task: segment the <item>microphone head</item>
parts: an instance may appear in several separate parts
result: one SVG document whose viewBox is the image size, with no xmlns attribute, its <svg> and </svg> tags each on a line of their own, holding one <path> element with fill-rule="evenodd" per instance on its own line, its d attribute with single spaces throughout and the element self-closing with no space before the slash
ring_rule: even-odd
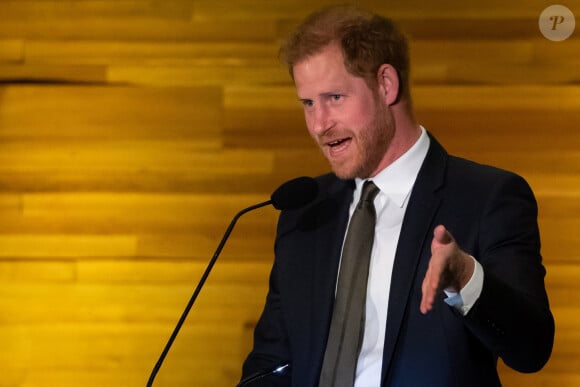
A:
<svg viewBox="0 0 580 387">
<path fill-rule="evenodd" d="M 314 178 L 310 177 L 298 177 L 283 184 L 272 193 L 271 200 L 274 207 L 279 210 L 296 209 L 303 206 L 312 201 L 318 196 L 318 184 Z"/>
</svg>

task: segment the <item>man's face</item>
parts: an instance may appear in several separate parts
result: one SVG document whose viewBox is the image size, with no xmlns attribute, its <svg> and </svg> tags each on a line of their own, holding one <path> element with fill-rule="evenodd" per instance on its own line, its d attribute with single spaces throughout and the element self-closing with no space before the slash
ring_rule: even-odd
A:
<svg viewBox="0 0 580 387">
<path fill-rule="evenodd" d="M 354 76 L 347 71 L 344 65 L 342 52 L 337 45 L 329 45 L 320 52 L 297 63 L 293 69 L 293 73 L 298 96 L 303 105 L 307 128 L 329 162 L 335 174 L 344 179 L 372 177 L 384 167 L 384 158 L 394 133 L 393 119 L 387 104 L 381 101 L 378 93 L 370 89 L 363 78 Z"/>
</svg>

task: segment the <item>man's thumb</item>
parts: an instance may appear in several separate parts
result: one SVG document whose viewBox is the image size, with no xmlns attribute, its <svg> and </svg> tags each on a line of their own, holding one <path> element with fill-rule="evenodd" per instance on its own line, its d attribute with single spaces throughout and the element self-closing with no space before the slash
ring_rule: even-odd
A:
<svg viewBox="0 0 580 387">
<path fill-rule="evenodd" d="M 448 230 L 442 225 L 438 225 L 434 230 L 434 237 L 435 241 L 441 244 L 448 244 L 452 242 L 454 240 L 452 236 Z"/>
</svg>

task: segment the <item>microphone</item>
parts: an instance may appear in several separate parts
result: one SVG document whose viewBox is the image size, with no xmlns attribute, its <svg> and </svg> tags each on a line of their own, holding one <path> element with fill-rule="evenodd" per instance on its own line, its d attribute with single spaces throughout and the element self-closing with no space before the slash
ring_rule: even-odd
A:
<svg viewBox="0 0 580 387">
<path fill-rule="evenodd" d="M 283 184 L 272 193 L 271 198 L 271 202 L 274 207 L 279 210 L 297 209 L 307 204 L 315 199 L 318 194 L 318 184 L 315 179 L 308 177 L 298 177 Z"/>
<path fill-rule="evenodd" d="M 308 177 L 298 177 L 283 184 L 272 193 L 270 200 L 256 204 L 241 210 L 234 216 L 222 238 L 215 252 L 179 320 L 175 328 L 152 371 L 146 387 L 151 387 L 156 376 L 161 366 L 191 309 L 218 258 L 238 219 L 247 212 L 272 204 L 276 209 L 281 210 L 297 209 L 307 204 L 315 199 L 318 194 L 318 185 L 315 179 Z"/>
</svg>

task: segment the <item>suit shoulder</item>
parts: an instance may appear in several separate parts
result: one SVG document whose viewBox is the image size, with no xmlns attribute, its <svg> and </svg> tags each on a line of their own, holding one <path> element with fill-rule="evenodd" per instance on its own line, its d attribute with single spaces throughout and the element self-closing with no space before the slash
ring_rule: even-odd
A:
<svg viewBox="0 0 580 387">
<path fill-rule="evenodd" d="M 446 180 L 452 186 L 460 185 L 469 190 L 469 186 L 472 190 L 488 192 L 498 189 L 507 192 L 527 192 L 528 195 L 534 196 L 531 188 L 528 182 L 520 175 L 514 172 L 494 166 L 483 164 L 477 162 L 454 156 L 449 156 Z"/>
<path fill-rule="evenodd" d="M 525 181 L 523 177 L 512 171 L 495 166 L 479 163 L 478 162 L 455 156 L 450 155 L 448 163 L 449 173 L 451 175 L 456 175 L 464 179 L 472 180 L 470 179 L 489 181 L 489 180 L 506 179 L 511 179 Z"/>
</svg>

